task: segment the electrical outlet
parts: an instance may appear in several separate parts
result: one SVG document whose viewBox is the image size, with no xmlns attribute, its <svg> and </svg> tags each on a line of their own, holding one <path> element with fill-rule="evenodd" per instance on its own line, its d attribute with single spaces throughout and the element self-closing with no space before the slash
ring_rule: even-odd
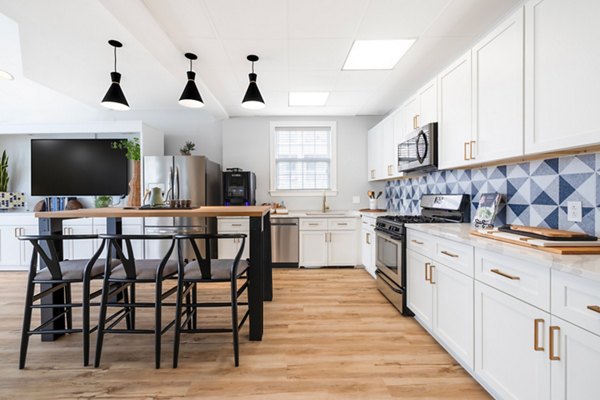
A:
<svg viewBox="0 0 600 400">
<path fill-rule="evenodd" d="M 360 204 L 360 197 L 358 196 L 353 196 L 352 199 L 352 203 L 355 204 Z"/>
<path fill-rule="evenodd" d="M 569 201 L 567 204 L 567 220 L 573 222 L 581 222 L 582 220 L 582 205 L 580 201 Z"/>
</svg>

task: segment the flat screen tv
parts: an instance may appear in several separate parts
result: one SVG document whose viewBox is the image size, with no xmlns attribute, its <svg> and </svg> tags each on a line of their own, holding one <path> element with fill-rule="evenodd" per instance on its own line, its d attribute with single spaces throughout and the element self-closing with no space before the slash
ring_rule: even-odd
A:
<svg viewBox="0 0 600 400">
<path fill-rule="evenodd" d="M 128 163 L 124 150 L 113 149 L 111 145 L 116 139 L 31 139 L 31 187 L 32 195 L 43 196 L 68 196 L 125 195 L 128 191 Z"/>
</svg>

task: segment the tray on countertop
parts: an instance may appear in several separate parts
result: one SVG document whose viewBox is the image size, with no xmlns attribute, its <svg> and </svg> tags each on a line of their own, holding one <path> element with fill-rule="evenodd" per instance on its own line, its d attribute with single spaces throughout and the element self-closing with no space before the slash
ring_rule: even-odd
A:
<svg viewBox="0 0 600 400">
<path fill-rule="evenodd" d="M 575 232 L 548 228 L 534 227 L 518 225 L 505 225 L 498 228 L 499 231 L 543 240 L 562 241 L 597 241 L 598 238 L 582 232 Z"/>
<path fill-rule="evenodd" d="M 501 231 L 497 229 L 487 229 L 483 230 L 474 230 L 469 233 L 472 235 L 498 241 L 517 245 L 551 253 L 567 255 L 577 254 L 581 255 L 586 254 L 600 254 L 600 241 L 581 241 L 573 242 L 569 241 L 545 240 L 523 235 Z"/>
<path fill-rule="evenodd" d="M 388 212 L 388 210 L 386 209 L 372 209 L 366 208 L 364 209 L 360 209 L 357 211 L 362 212 L 370 212 L 377 213 Z"/>
</svg>

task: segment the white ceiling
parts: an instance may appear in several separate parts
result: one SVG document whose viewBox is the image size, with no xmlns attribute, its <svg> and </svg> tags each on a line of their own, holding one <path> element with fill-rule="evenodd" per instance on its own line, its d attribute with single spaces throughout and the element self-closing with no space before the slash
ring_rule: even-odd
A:
<svg viewBox="0 0 600 400">
<path fill-rule="evenodd" d="M 126 0 L 0 0 L 0 12 L 17 23 L 20 43 L 2 39 L 0 69 L 8 69 L 15 77 L 13 89 L 35 82 L 94 108 L 99 108 L 99 102 L 109 85 L 109 73 L 112 68 L 112 50 L 106 40 L 117 39 L 125 44 L 118 52 L 123 89 L 132 108 L 143 110 L 179 109 L 177 100 L 185 84 L 187 62 L 182 53 L 195 52 L 199 58 L 194 64 L 199 88 L 207 108 L 190 112 L 208 112 L 218 118 L 255 115 L 383 115 L 400 104 L 410 94 L 471 45 L 522 0 Z M 389 71 L 341 71 L 342 66 L 354 39 L 415 38 L 416 42 L 394 69 Z M 255 65 L 259 87 L 267 104 L 263 110 L 245 110 L 240 103 L 248 83 L 250 64 L 246 59 L 247 54 L 257 54 L 261 60 Z M 288 91 L 331 91 L 328 101 L 324 107 L 288 107 Z M 0 85 L 0 96 L 6 97 L 9 92 L 2 90 Z M 0 105 L 13 99 L 0 98 Z M 0 18 L 0 23 L 9 24 L 5 19 Z"/>
</svg>

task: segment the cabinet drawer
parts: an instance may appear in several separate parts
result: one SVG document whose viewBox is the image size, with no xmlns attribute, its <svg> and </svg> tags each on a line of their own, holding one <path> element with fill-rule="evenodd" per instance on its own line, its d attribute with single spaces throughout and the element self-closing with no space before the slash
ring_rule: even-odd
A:
<svg viewBox="0 0 600 400">
<path fill-rule="evenodd" d="M 249 220 L 246 218 L 238 218 L 234 219 L 218 219 L 218 232 L 244 232 L 249 230 Z"/>
<path fill-rule="evenodd" d="M 307 218 L 300 219 L 300 230 L 327 230 L 328 226 L 327 219 L 308 218 Z"/>
<path fill-rule="evenodd" d="M 425 234 L 408 229 L 407 234 L 407 248 L 429 257 L 434 253 L 436 246 L 436 240 L 437 238 L 425 235 Z"/>
<path fill-rule="evenodd" d="M 552 279 L 551 301 L 552 313 L 570 322 L 594 333 L 600 336 L 600 282 L 587 279 L 571 274 L 553 270 L 551 271 Z"/>
<path fill-rule="evenodd" d="M 440 238 L 435 238 L 435 260 L 447 266 L 467 275 L 472 277 L 474 275 L 473 270 L 473 247 L 471 246 Z"/>
<path fill-rule="evenodd" d="M 357 220 L 356 218 L 332 218 L 328 220 L 328 230 L 356 230 Z"/>
<path fill-rule="evenodd" d="M 548 267 L 535 264 L 481 249 L 475 249 L 475 278 L 480 281 L 524 301 L 529 303 L 546 311 L 550 310 L 550 271 Z"/>
</svg>

